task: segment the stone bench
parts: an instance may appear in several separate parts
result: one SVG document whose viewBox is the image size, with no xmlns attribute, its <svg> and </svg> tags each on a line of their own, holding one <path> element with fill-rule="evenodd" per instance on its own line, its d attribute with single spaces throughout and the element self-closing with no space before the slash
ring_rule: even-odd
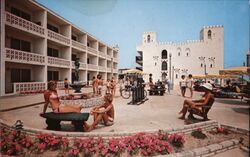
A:
<svg viewBox="0 0 250 157">
<path fill-rule="evenodd" d="M 47 129 L 52 130 L 61 130 L 61 127 L 60 122 L 63 121 L 71 121 L 74 126 L 76 131 L 84 131 L 84 127 L 83 126 L 85 121 L 87 121 L 89 117 L 89 113 L 59 113 L 49 112 L 47 113 L 41 114 L 41 117 L 46 118 Z"/>
</svg>

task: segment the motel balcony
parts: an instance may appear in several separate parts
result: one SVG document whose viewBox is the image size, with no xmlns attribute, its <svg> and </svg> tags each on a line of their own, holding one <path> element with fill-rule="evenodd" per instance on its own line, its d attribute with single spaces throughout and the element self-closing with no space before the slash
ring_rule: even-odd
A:
<svg viewBox="0 0 250 157">
<path fill-rule="evenodd" d="M 118 63 L 118 58 L 113 58 L 113 61 L 117 63 Z"/>
<path fill-rule="evenodd" d="M 107 60 L 111 60 L 112 56 L 110 55 L 108 55 L 106 56 Z"/>
<path fill-rule="evenodd" d="M 45 56 L 39 54 L 27 52 L 19 50 L 9 48 L 5 48 L 5 55 L 6 61 L 22 63 L 29 64 L 37 64 L 42 65 L 40 64 L 45 64 Z"/>
<path fill-rule="evenodd" d="M 77 41 L 71 40 L 72 42 L 72 46 L 76 48 L 76 49 L 85 50 L 86 50 L 86 46 L 84 44 Z"/>
<path fill-rule="evenodd" d="M 103 58 L 106 58 L 106 54 L 104 52 L 100 52 L 99 50 L 99 56 Z"/>
<path fill-rule="evenodd" d="M 68 45 L 70 44 L 70 39 L 68 38 L 67 37 L 55 32 L 48 29 L 47 31 L 48 35 L 48 38 L 51 40 L 59 43 L 65 45 L 65 44 Z"/>
<path fill-rule="evenodd" d="M 111 72 L 111 68 L 109 66 L 107 69 L 107 72 Z"/>
<path fill-rule="evenodd" d="M 104 66 L 99 66 L 98 70 L 99 68 L 99 72 L 100 71 L 106 72 L 106 67 Z"/>
<path fill-rule="evenodd" d="M 85 70 L 87 68 L 87 64 L 82 62 L 78 62 L 80 63 L 79 69 Z M 72 61 L 72 68 L 76 69 L 75 68 L 75 61 Z"/>
<path fill-rule="evenodd" d="M 26 31 L 33 34 L 41 36 L 45 36 L 45 28 L 44 28 L 37 24 L 22 18 L 15 15 L 7 11 L 5 11 L 5 23 L 8 25 L 24 31 Z"/>
<path fill-rule="evenodd" d="M 61 67 L 66 68 L 70 67 L 70 61 L 65 59 L 55 57 L 47 56 L 48 61 L 48 65 L 50 66 Z"/>
<path fill-rule="evenodd" d="M 88 69 L 88 70 L 92 70 L 97 71 L 98 70 L 98 66 L 93 64 L 89 64 L 87 65 Z"/>
<path fill-rule="evenodd" d="M 113 69 L 113 73 L 118 73 L 118 69 Z"/>
<path fill-rule="evenodd" d="M 87 47 L 88 52 L 90 52 L 92 54 L 97 55 L 98 53 L 97 49 L 91 47 Z"/>
</svg>

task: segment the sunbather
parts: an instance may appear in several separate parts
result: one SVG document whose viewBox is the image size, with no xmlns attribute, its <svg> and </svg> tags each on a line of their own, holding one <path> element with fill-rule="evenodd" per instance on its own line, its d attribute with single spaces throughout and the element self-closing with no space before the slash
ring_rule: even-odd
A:
<svg viewBox="0 0 250 157">
<path fill-rule="evenodd" d="M 201 99 L 199 100 L 184 100 L 183 107 L 181 111 L 178 113 L 183 115 L 182 116 L 178 118 L 181 119 L 185 119 L 185 116 L 187 112 L 188 108 L 194 108 L 200 110 L 202 110 L 202 106 L 206 105 L 210 103 L 212 102 L 210 101 L 214 101 L 214 95 L 210 92 L 212 92 L 212 85 L 208 83 L 206 83 L 202 85 L 202 89 L 205 93 Z"/>
</svg>

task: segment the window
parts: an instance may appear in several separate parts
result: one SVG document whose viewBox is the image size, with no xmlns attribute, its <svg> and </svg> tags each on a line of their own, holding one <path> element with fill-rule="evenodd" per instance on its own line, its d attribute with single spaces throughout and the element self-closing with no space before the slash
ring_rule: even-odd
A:
<svg viewBox="0 0 250 157">
<path fill-rule="evenodd" d="M 214 65 L 210 64 L 210 68 L 214 67 L 212 66 Z"/>
<path fill-rule="evenodd" d="M 12 83 L 17 82 L 31 82 L 31 70 L 29 69 L 11 69 L 11 81 Z"/>
<path fill-rule="evenodd" d="M 76 54 L 72 54 L 72 61 L 76 61 L 77 55 Z"/>
<path fill-rule="evenodd" d="M 188 48 L 186 48 L 185 52 L 186 50 L 186 56 L 189 57 L 190 55 L 190 49 Z"/>
<path fill-rule="evenodd" d="M 178 56 L 180 56 L 180 52 L 178 52 Z"/>
<path fill-rule="evenodd" d="M 47 76 L 48 81 L 54 80 L 58 81 L 59 79 L 59 72 L 57 71 L 48 71 Z"/>
<path fill-rule="evenodd" d="M 168 54 L 166 50 L 163 50 L 162 53 L 162 59 L 167 59 L 168 58 Z"/>
<path fill-rule="evenodd" d="M 178 79 L 178 74 L 176 74 L 176 79 Z"/>
<path fill-rule="evenodd" d="M 57 33 L 59 33 L 59 29 L 55 26 L 52 25 L 48 23 L 47 26 L 48 29 L 53 31 Z"/>
<path fill-rule="evenodd" d="M 164 61 L 162 63 L 162 70 L 167 70 L 167 63 L 168 62 Z"/>
<path fill-rule="evenodd" d="M 29 21 L 31 20 L 31 16 L 29 14 L 22 11 L 16 8 L 12 7 L 11 8 L 11 13 L 15 15 L 25 19 Z"/>
<path fill-rule="evenodd" d="M 208 30 L 208 39 L 212 39 L 211 38 L 212 31 L 210 30 Z"/>
<path fill-rule="evenodd" d="M 31 46 L 30 42 L 14 38 L 11 38 L 11 48 L 24 51 L 30 52 L 31 50 Z"/>
<path fill-rule="evenodd" d="M 90 64 L 90 60 L 91 59 L 87 58 L 87 64 Z"/>
<path fill-rule="evenodd" d="M 178 56 L 181 56 L 181 48 L 177 48 L 177 52 Z"/>
<path fill-rule="evenodd" d="M 55 57 L 59 57 L 59 53 L 57 49 L 52 48 L 48 47 L 47 50 L 47 56 Z"/>
<path fill-rule="evenodd" d="M 72 35 L 72 40 L 77 41 L 77 36 Z"/>
<path fill-rule="evenodd" d="M 203 64 L 201 62 L 201 67 L 203 67 Z"/>
<path fill-rule="evenodd" d="M 90 45 L 88 41 L 87 44 L 88 48 Z"/>
<path fill-rule="evenodd" d="M 150 40 L 150 35 L 148 35 L 147 37 L 147 41 L 149 44 Z"/>
</svg>

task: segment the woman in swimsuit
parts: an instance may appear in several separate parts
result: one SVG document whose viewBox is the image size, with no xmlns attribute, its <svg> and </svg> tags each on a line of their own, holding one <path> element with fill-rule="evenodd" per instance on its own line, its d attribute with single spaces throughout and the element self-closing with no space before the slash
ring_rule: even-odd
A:
<svg viewBox="0 0 250 157">
<path fill-rule="evenodd" d="M 48 84 L 48 89 L 44 94 L 45 104 L 43 109 L 43 113 L 45 113 L 47 109 L 48 104 L 50 104 L 52 109 L 54 113 L 59 113 L 74 112 L 79 113 L 81 109 L 80 106 L 66 105 L 60 104 L 59 98 L 56 89 L 57 83 L 54 81 L 50 81 Z"/>
</svg>

